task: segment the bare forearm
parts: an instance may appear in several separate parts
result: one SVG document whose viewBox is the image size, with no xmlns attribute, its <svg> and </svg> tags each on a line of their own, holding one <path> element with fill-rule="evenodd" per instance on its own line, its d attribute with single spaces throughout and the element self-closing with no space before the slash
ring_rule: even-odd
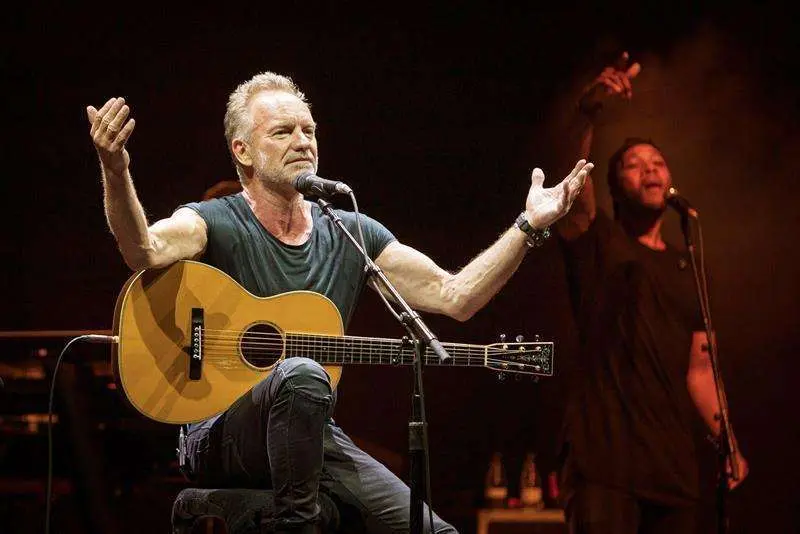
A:
<svg viewBox="0 0 800 534">
<path fill-rule="evenodd" d="M 467 265 L 445 283 L 442 290 L 444 299 L 451 304 L 451 315 L 458 320 L 467 320 L 490 301 L 500 290 L 518 268 L 528 248 L 525 242 L 525 234 L 515 226 L 507 231 L 491 246 L 476 257 Z"/>
<path fill-rule="evenodd" d="M 718 398 L 712 369 L 710 365 L 704 365 L 690 370 L 687 376 L 687 387 L 691 397 L 699 413 L 709 429 L 714 436 L 718 436 L 720 432 L 720 424 L 717 418 L 719 413 L 720 407 Z"/>
<path fill-rule="evenodd" d="M 103 168 L 104 207 L 107 223 L 118 244 L 121 253 L 126 263 L 133 269 L 137 269 L 148 266 L 147 258 L 151 247 L 146 216 L 136 194 L 130 173 L 126 168 L 122 174 L 115 174 Z"/>
</svg>

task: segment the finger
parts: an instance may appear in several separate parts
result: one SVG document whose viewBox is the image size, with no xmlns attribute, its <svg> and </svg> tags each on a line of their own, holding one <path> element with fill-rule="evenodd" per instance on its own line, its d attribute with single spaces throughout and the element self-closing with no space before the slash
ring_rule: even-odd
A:
<svg viewBox="0 0 800 534">
<path fill-rule="evenodd" d="M 599 77 L 599 82 L 604 85 L 608 94 L 617 94 L 623 92 L 623 87 L 615 78 L 613 72 L 608 74 L 604 74 Z"/>
<path fill-rule="evenodd" d="M 570 201 L 573 201 L 581 192 L 585 184 L 587 176 L 591 170 L 591 163 L 589 166 L 585 167 L 572 179 L 569 182 L 569 191 Z"/>
<path fill-rule="evenodd" d="M 116 100 L 116 97 L 112 97 L 102 106 L 98 112 L 98 116 L 101 118 L 105 115 Z"/>
<path fill-rule="evenodd" d="M 634 62 L 628 69 L 625 74 L 629 79 L 633 79 L 634 78 L 641 72 L 642 68 L 639 62 Z"/>
<path fill-rule="evenodd" d="M 100 130 L 107 130 L 109 126 L 116 117 L 122 107 L 125 103 L 124 98 L 115 98 L 104 114 L 102 114 L 100 127 Z"/>
<path fill-rule="evenodd" d="M 106 116 L 111 108 L 117 100 L 115 97 L 112 97 L 100 108 L 95 115 L 94 119 L 90 133 L 93 137 L 103 126 L 103 122 Z"/>
<path fill-rule="evenodd" d="M 589 162 L 584 164 L 583 166 L 572 181 L 575 182 L 579 182 L 581 188 L 583 184 L 591 171 L 593 170 L 594 164 Z"/>
<path fill-rule="evenodd" d="M 93 124 L 93 123 L 98 112 L 97 109 L 90 105 L 86 109 L 88 121 L 89 121 L 90 125 Z"/>
<path fill-rule="evenodd" d="M 116 119 L 125 103 L 124 98 L 117 98 L 112 104 L 103 118 L 103 122 L 105 123 L 107 127 Z"/>
<path fill-rule="evenodd" d="M 579 159 L 572 170 L 569 174 L 567 178 L 567 180 L 575 176 L 585 167 L 587 163 L 585 159 Z"/>
<path fill-rule="evenodd" d="M 111 151 L 118 150 L 124 147 L 131 135 L 135 127 L 135 119 L 130 119 L 120 131 L 117 135 L 112 144 L 110 148 Z"/>
<path fill-rule="evenodd" d="M 543 170 L 537 167 L 532 171 L 531 176 L 531 183 L 533 187 L 541 188 L 545 180 L 545 176 Z"/>
<path fill-rule="evenodd" d="M 626 93 L 626 82 L 629 87 L 629 83 L 626 77 L 622 71 L 617 71 L 610 75 L 610 78 L 613 83 L 620 88 L 620 93 Z"/>
<path fill-rule="evenodd" d="M 633 91 L 632 90 L 632 85 L 629 78 L 625 75 L 620 76 L 620 81 L 623 85 L 624 93 L 625 98 L 630 99 L 632 96 Z"/>
<path fill-rule="evenodd" d="M 120 131 L 129 115 L 130 109 L 128 105 L 123 105 L 119 110 L 115 117 L 111 120 L 108 126 L 108 131 L 116 133 Z"/>
</svg>

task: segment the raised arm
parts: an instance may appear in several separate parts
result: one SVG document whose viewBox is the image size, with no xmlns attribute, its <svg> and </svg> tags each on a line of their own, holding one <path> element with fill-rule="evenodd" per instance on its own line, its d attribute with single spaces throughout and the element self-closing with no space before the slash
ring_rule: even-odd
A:
<svg viewBox="0 0 800 534">
<path fill-rule="evenodd" d="M 445 271 L 426 255 L 408 246 L 395 242 L 386 247 L 376 260 L 376 264 L 381 268 L 403 297 L 415 309 L 448 315 L 459 320 L 467 320 L 486 304 L 501 288 L 517 269 L 529 247 L 527 234 L 515 225 L 509 229 L 492 245 L 472 260 L 462 270 L 455 274 Z M 544 173 L 538 168 L 533 171 L 531 178 L 531 187 L 526 201 L 525 218 L 533 229 L 542 229 L 552 224 L 567 212 L 580 191 L 593 164 L 581 160 L 561 183 L 551 188 L 543 188 Z"/>
<path fill-rule="evenodd" d="M 622 98 L 629 100 L 633 95 L 631 81 L 642 70 L 639 63 L 629 64 L 629 56 L 626 51 L 614 65 L 606 67 L 584 90 L 568 128 L 567 137 L 581 159 L 589 159 L 594 133 L 594 122 L 604 103 L 609 98 Z M 589 176 L 583 189 L 569 213 L 558 222 L 556 226 L 558 232 L 564 239 L 571 240 L 575 239 L 585 232 L 593 221 L 596 214 L 596 198 L 591 176 Z"/>
<path fill-rule="evenodd" d="M 87 115 L 90 126 L 90 133 L 100 161 L 106 219 L 127 265 L 134 270 L 166 266 L 178 260 L 196 257 L 204 251 L 207 237 L 205 221 L 191 209 L 179 209 L 171 217 L 158 221 L 149 228 L 145 213 L 137 196 L 130 171 L 130 157 L 125 145 L 135 128 L 135 119 L 129 118 L 130 109 L 123 98 L 111 98 L 98 110 L 92 106 L 87 106 Z"/>
</svg>

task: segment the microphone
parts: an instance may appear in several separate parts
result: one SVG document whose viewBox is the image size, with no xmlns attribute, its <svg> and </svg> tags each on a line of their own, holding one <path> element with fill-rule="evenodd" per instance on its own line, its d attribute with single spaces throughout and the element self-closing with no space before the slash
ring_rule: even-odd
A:
<svg viewBox="0 0 800 534">
<path fill-rule="evenodd" d="M 686 198 L 681 195 L 675 187 L 670 187 L 665 195 L 665 200 L 666 204 L 673 208 L 682 216 L 686 216 L 698 219 L 699 215 L 698 211 L 694 208 L 692 206 Z"/>
<path fill-rule="evenodd" d="M 321 197 L 327 197 L 339 194 L 349 194 L 353 191 L 348 185 L 342 182 L 324 179 L 317 176 L 310 172 L 306 172 L 299 175 L 294 179 L 293 184 L 294 188 L 303 195 L 311 195 Z"/>
</svg>

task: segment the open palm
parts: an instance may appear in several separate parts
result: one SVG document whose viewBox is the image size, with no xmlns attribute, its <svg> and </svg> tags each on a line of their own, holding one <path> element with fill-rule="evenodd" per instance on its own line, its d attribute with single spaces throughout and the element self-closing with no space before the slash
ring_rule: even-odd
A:
<svg viewBox="0 0 800 534">
<path fill-rule="evenodd" d="M 543 171 L 539 168 L 535 168 L 531 175 L 531 185 L 526 202 L 526 215 L 529 222 L 534 228 L 543 228 L 552 224 L 562 217 L 567 213 L 583 187 L 587 176 L 595 166 L 581 158 L 567 177 L 558 184 L 549 188 L 543 187 L 545 176 Z"/>
</svg>

